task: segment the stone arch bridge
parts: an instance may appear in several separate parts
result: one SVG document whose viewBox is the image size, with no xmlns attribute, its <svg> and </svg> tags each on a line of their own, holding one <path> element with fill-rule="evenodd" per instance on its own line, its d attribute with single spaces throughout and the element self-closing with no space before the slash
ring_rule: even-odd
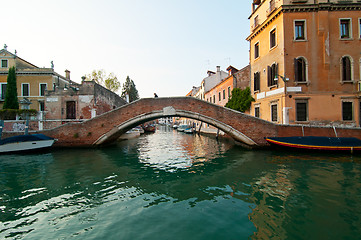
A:
<svg viewBox="0 0 361 240">
<path fill-rule="evenodd" d="M 268 145 L 263 137 L 312 135 L 315 136 L 335 136 L 335 130 L 339 137 L 346 136 L 351 136 L 361 138 L 361 129 L 339 128 L 335 129 L 330 127 L 304 127 L 297 125 L 280 125 L 257 118 L 192 97 L 172 97 L 168 98 L 145 98 L 123 106 L 89 120 L 79 123 L 69 123 L 53 129 L 40 131 L 39 132 L 59 140 L 53 146 L 64 147 L 85 147 L 105 145 L 113 142 L 121 135 L 130 129 L 140 124 L 156 119 L 166 117 L 186 117 L 208 123 L 222 130 L 236 141 L 251 147 L 263 147 Z"/>
</svg>

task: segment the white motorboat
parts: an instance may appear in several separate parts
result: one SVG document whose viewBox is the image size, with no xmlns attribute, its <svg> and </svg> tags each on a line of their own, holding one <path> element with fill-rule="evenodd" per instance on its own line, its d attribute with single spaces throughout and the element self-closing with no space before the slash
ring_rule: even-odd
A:
<svg viewBox="0 0 361 240">
<path fill-rule="evenodd" d="M 33 134 L 29 135 L 20 135 L 7 138 L 3 139 L 0 140 L 0 153 L 5 153 L 18 152 L 34 150 L 46 148 L 51 147 L 55 141 L 55 139 L 42 134 Z"/>
</svg>

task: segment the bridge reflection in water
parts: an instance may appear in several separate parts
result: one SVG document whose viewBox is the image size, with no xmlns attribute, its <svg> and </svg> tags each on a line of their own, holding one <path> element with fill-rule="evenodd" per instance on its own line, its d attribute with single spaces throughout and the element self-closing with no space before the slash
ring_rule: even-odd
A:
<svg viewBox="0 0 361 240">
<path fill-rule="evenodd" d="M 137 139 L 119 142 L 116 146 L 100 149 L 56 151 L 39 155 L 16 155 L 0 156 L 0 238 L 51 239 L 74 237 L 85 239 L 153 239 L 212 239 L 272 239 L 299 238 L 322 239 L 326 237 L 337 239 L 350 239 L 361 234 L 360 229 L 361 209 L 359 196 L 361 196 L 361 158 L 357 156 L 306 155 L 300 153 L 294 154 L 264 151 L 249 151 L 238 147 L 227 141 L 220 141 L 207 137 L 182 134 L 169 129 L 149 135 L 144 135 Z"/>
</svg>

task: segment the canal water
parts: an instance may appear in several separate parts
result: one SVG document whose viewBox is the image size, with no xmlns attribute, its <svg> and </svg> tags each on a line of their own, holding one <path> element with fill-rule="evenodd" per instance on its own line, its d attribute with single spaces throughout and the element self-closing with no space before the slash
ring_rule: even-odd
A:
<svg viewBox="0 0 361 240">
<path fill-rule="evenodd" d="M 154 134 L 144 135 L 139 138 L 120 142 L 115 146 L 102 149 L 77 149 L 55 150 L 44 154 L 10 155 L 0 156 L 0 239 L 174 239 L 360 239 L 361 235 L 361 156 L 282 152 L 278 151 L 250 151 L 235 145 L 230 141 L 218 141 L 211 137 L 183 134 L 163 127 Z"/>
</svg>

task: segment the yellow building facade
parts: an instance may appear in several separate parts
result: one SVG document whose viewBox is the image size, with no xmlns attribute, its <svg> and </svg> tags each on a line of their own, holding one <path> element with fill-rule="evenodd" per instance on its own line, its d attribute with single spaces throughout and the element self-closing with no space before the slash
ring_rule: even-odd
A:
<svg viewBox="0 0 361 240">
<path fill-rule="evenodd" d="M 50 68 L 40 68 L 17 56 L 16 53 L 12 53 L 7 50 L 7 46 L 5 44 L 4 49 L 0 50 L 0 108 L 2 108 L 6 93 L 7 79 L 9 68 L 15 66 L 16 70 L 17 88 L 19 102 L 25 98 L 31 101 L 30 109 L 35 109 L 39 111 L 44 111 L 44 98 L 46 90 L 54 90 L 55 87 L 63 88 L 68 85 L 70 80 L 54 72 L 53 66 Z"/>
<path fill-rule="evenodd" d="M 253 0 L 253 11 L 250 17 L 251 33 L 247 39 L 250 43 L 251 87 L 252 96 L 257 100 L 251 106 L 251 114 L 257 117 L 280 124 L 305 124 L 328 125 L 360 126 L 360 107 L 361 49 L 361 3 L 356 0 L 341 1 L 333 0 Z"/>
</svg>

